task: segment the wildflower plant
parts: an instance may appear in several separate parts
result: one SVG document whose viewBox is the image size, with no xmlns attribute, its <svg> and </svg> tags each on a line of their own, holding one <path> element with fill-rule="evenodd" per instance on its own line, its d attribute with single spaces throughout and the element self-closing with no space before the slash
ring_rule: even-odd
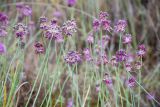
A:
<svg viewBox="0 0 160 107">
<path fill-rule="evenodd" d="M 94 16 L 75 7 L 79 7 L 78 3 L 84 1 L 72 0 L 65 0 L 64 5 L 56 4 L 42 4 L 40 9 L 44 9 L 43 6 L 48 8 L 40 14 L 35 14 L 38 10 L 36 6 L 37 4 L 26 2 L 28 3 L 16 3 L 15 10 L 16 8 L 16 15 L 11 16 L 9 12 L 0 12 L 0 89 L 0 106 L 7 107 L 18 106 L 29 107 L 31 106 L 44 107 L 60 106 L 65 107 L 90 107 L 94 106 L 101 107 L 110 106 L 121 107 L 140 107 L 145 105 L 144 102 L 151 101 L 153 106 L 160 105 L 155 92 L 149 91 L 147 89 L 148 87 L 145 82 L 150 80 L 142 78 L 142 76 L 146 75 L 145 61 L 149 51 L 147 46 L 139 40 L 137 45 L 133 48 L 134 40 L 136 35 L 129 30 L 129 19 L 119 19 L 113 20 L 113 16 L 107 12 L 97 10 L 94 14 Z M 51 8 L 54 11 L 52 15 L 46 13 L 50 13 L 47 9 Z M 63 11 L 65 13 L 58 13 Z M 14 21 L 11 19 L 15 17 Z M 96 1 L 97 4 L 100 1 Z"/>
</svg>

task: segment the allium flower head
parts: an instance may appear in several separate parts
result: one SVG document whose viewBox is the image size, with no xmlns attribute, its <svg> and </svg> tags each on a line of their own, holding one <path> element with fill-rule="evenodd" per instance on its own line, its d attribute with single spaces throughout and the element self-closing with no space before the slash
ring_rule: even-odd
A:
<svg viewBox="0 0 160 107">
<path fill-rule="evenodd" d="M 83 51 L 84 57 L 86 61 L 92 61 L 93 60 L 91 56 L 90 51 L 88 48 L 85 48 Z"/>
<path fill-rule="evenodd" d="M 127 57 L 126 51 L 122 49 L 120 49 L 120 50 L 116 52 L 116 61 L 119 62 L 125 61 Z"/>
<path fill-rule="evenodd" d="M 73 33 L 77 32 L 77 25 L 75 21 L 76 20 L 69 20 L 67 21 L 63 24 L 62 29 L 63 33 L 68 36 L 72 36 L 73 34 Z"/>
<path fill-rule="evenodd" d="M 87 42 L 90 44 L 94 43 L 94 37 L 89 35 L 87 38 Z"/>
<path fill-rule="evenodd" d="M 16 7 L 20 13 L 21 14 L 24 16 L 30 16 L 32 14 L 32 10 L 30 6 L 29 5 L 25 5 L 22 3 L 18 3 L 16 6 Z"/>
<path fill-rule="evenodd" d="M 106 85 L 111 85 L 112 84 L 112 80 L 110 76 L 106 73 L 105 73 L 103 81 L 104 81 Z"/>
<path fill-rule="evenodd" d="M 23 39 L 26 34 L 27 36 L 28 31 L 27 26 L 23 25 L 25 24 L 19 23 L 18 24 L 14 26 L 14 30 L 17 38 L 20 38 L 22 40 Z"/>
<path fill-rule="evenodd" d="M 98 19 L 94 19 L 93 22 L 93 26 L 92 24 L 93 28 L 93 29 L 95 32 L 99 30 L 100 29 L 100 25 L 101 25 L 99 20 Z"/>
<path fill-rule="evenodd" d="M 63 41 L 62 31 L 61 30 L 60 25 L 59 27 L 56 23 L 55 25 L 50 25 L 50 27 L 46 30 L 45 35 L 46 38 L 49 39 L 53 39 L 57 41 L 58 39 L 58 41 L 62 40 Z"/>
<path fill-rule="evenodd" d="M 126 81 L 126 85 L 131 88 L 135 86 L 136 82 L 136 81 L 135 77 L 131 77 Z"/>
<path fill-rule="evenodd" d="M 126 71 L 131 71 L 132 69 L 132 67 L 130 63 L 126 63 L 125 66 Z"/>
<path fill-rule="evenodd" d="M 8 34 L 6 30 L 4 28 L 0 28 L 0 37 L 3 37 L 7 35 Z"/>
<path fill-rule="evenodd" d="M 106 12 L 102 12 L 102 10 L 99 14 L 99 20 L 101 21 L 106 20 L 106 18 L 110 15 Z"/>
<path fill-rule="evenodd" d="M 103 29 L 110 32 L 111 28 L 112 30 L 111 25 L 111 21 L 107 19 L 103 20 L 102 19 L 101 24 Z"/>
<path fill-rule="evenodd" d="M 57 25 L 57 18 L 53 18 L 51 21 L 51 25 Z"/>
<path fill-rule="evenodd" d="M 146 54 L 146 50 L 145 45 L 141 44 L 143 45 L 139 45 L 138 48 L 137 55 L 142 57 L 143 56 Z"/>
<path fill-rule="evenodd" d="M 130 44 L 132 40 L 132 38 L 131 34 L 127 34 L 123 36 L 122 39 L 124 44 Z"/>
<path fill-rule="evenodd" d="M 65 62 L 71 65 L 74 64 L 81 62 L 81 54 L 77 53 L 79 52 L 73 51 L 69 51 L 65 57 L 64 58 Z"/>
<path fill-rule="evenodd" d="M 38 42 L 37 41 L 34 45 L 36 55 L 37 54 L 43 54 L 45 51 L 45 49 L 42 43 Z"/>
<path fill-rule="evenodd" d="M 40 22 L 41 23 L 49 21 L 48 20 L 45 16 L 41 16 L 39 20 Z"/>
<path fill-rule="evenodd" d="M 2 43 L 0 43 L 0 54 L 4 54 L 6 52 L 6 48 L 4 44 Z"/>
<path fill-rule="evenodd" d="M 0 13 L 0 25 L 2 26 L 4 26 L 8 25 L 9 21 L 8 17 L 5 13 L 1 12 Z"/>
<path fill-rule="evenodd" d="M 47 30 L 49 26 L 47 22 L 48 20 L 45 16 L 41 16 L 43 17 L 40 17 L 39 22 L 40 20 L 40 29 Z"/>
<path fill-rule="evenodd" d="M 118 20 L 114 27 L 114 31 L 117 32 L 124 32 L 127 25 L 127 24 L 126 20 Z"/>
<path fill-rule="evenodd" d="M 78 0 L 66 0 L 68 6 L 71 7 L 75 5 L 77 1 Z"/>
</svg>

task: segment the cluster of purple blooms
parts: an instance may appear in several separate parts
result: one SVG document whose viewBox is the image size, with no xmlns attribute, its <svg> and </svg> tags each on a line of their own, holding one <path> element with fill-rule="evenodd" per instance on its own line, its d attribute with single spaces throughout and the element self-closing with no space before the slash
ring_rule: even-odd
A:
<svg viewBox="0 0 160 107">
<path fill-rule="evenodd" d="M 97 44 L 95 43 L 96 48 L 92 51 L 96 51 L 97 54 L 96 57 L 93 57 L 91 53 L 90 48 L 85 48 L 83 51 L 83 57 L 80 57 L 78 52 L 73 51 L 69 52 L 68 53 L 65 57 L 65 61 L 69 64 L 73 65 L 75 63 L 82 62 L 80 61 L 84 60 L 79 58 L 83 58 L 88 62 L 92 62 L 98 67 L 96 68 L 100 68 L 102 64 L 105 65 L 109 64 L 115 67 L 119 67 L 119 65 L 123 66 L 124 68 L 127 72 L 132 72 L 141 69 L 142 65 L 142 63 L 140 59 L 145 55 L 146 51 L 146 49 L 144 45 L 139 45 L 137 50 L 136 54 L 133 54 L 129 53 L 127 49 L 120 48 L 115 54 L 116 55 L 111 56 L 109 59 L 105 51 L 106 48 L 112 37 L 106 34 L 106 35 L 101 37 L 100 40 L 98 40 Z M 98 19 L 94 19 L 93 22 L 93 31 L 89 32 L 86 42 L 89 44 L 93 44 L 94 42 L 94 35 L 95 31 L 96 33 L 100 31 L 100 30 L 104 30 L 108 32 L 112 33 L 112 31 L 117 34 L 121 34 L 122 38 L 122 41 L 123 45 L 128 45 L 126 46 L 131 47 L 132 37 L 132 35 L 124 32 L 127 26 L 127 24 L 126 20 L 118 20 L 114 25 L 114 26 L 111 25 L 111 21 L 109 19 L 109 14 L 106 12 L 100 12 L 99 17 Z M 130 77 L 130 78 L 126 80 L 127 85 L 128 87 L 132 87 L 135 86 L 136 82 L 136 78 L 134 77 Z M 112 84 L 110 76 L 108 79 L 108 76 L 105 76 L 105 78 L 104 82 L 107 84 Z"/>
<path fill-rule="evenodd" d="M 25 5 L 22 1 L 21 3 L 17 3 L 16 6 L 17 12 L 18 10 L 19 16 L 18 17 L 19 21 L 21 21 L 25 18 L 23 17 L 30 16 L 32 15 L 32 9 L 29 5 Z"/>
<path fill-rule="evenodd" d="M 5 14 L 6 13 L 0 12 L 0 37 L 4 37 L 7 36 L 8 32 L 7 34 L 7 30 L 6 30 L 9 23 L 9 19 L 7 15 Z M 4 44 L 0 42 L 0 54 L 4 54 L 6 52 L 6 48 Z"/>
<path fill-rule="evenodd" d="M 89 44 L 93 44 L 95 42 L 95 46 L 97 46 L 94 51 L 96 51 L 96 58 L 92 56 L 92 51 L 90 48 L 86 48 L 83 50 L 83 54 L 80 53 L 76 51 L 70 51 L 65 55 L 64 59 L 67 64 L 72 65 L 77 64 L 83 61 L 84 60 L 87 62 L 92 62 L 100 69 L 101 65 L 105 65 L 109 64 L 115 67 L 117 67 L 121 64 L 125 69 L 126 71 L 130 72 L 134 70 L 133 67 L 137 70 L 141 69 L 142 65 L 142 62 L 138 60 L 141 59 L 146 53 L 146 49 L 144 45 L 139 45 L 136 54 L 131 54 L 124 49 L 119 49 L 110 59 L 107 55 L 105 51 L 106 48 L 111 39 L 111 37 L 110 36 L 106 34 L 99 39 L 96 44 L 95 40 L 94 42 L 94 33 L 100 31 L 101 29 L 107 32 L 121 33 L 122 35 L 122 43 L 125 45 L 130 46 L 130 45 L 132 41 L 132 35 L 127 33 L 125 33 L 125 29 L 127 25 L 127 24 L 126 20 L 118 20 L 113 27 L 110 19 L 109 21 L 109 14 L 106 12 L 100 12 L 99 16 L 98 18 L 93 20 L 93 31 L 89 32 L 86 42 Z M 65 22 L 64 22 L 62 26 L 59 25 L 57 19 L 55 18 L 49 21 L 46 17 L 42 16 L 44 17 L 40 17 L 40 28 L 43 32 L 45 38 L 49 40 L 54 40 L 54 41 L 59 43 L 64 42 L 64 38 L 66 38 L 74 35 L 75 32 L 77 32 L 77 25 L 75 21 L 76 20 L 69 20 Z M 16 37 L 17 38 L 19 38 L 21 42 L 22 41 L 28 33 L 28 27 L 26 26 L 22 23 L 18 23 L 18 24 L 14 26 L 14 30 Z M 6 27 L 9 23 L 7 15 L 1 12 L 0 13 L 0 37 L 7 35 Z M 32 15 L 32 10 L 28 5 L 24 5 L 22 2 L 21 4 L 17 4 L 17 9 L 19 12 L 21 17 L 28 16 Z M 36 55 L 37 54 L 44 54 L 45 52 L 45 48 L 43 44 L 39 42 L 35 42 L 34 47 Z M 125 81 L 128 87 L 132 87 L 135 86 L 136 82 L 136 78 L 135 77 L 131 77 Z M 112 84 L 112 78 L 107 74 L 105 74 L 103 81 L 108 85 Z M 0 54 L 2 54 L 6 52 L 6 48 L 4 44 L 0 42 Z M 68 0 L 68 4 L 69 6 L 73 6 L 76 1 L 77 0 Z M 96 85 L 96 90 L 100 92 L 100 85 Z M 71 105 L 73 104 L 69 104 L 67 105 Z"/>
<path fill-rule="evenodd" d="M 50 40 L 52 39 L 59 43 L 64 41 L 64 38 L 70 36 L 72 36 L 77 30 L 77 26 L 75 21 L 73 20 L 69 20 L 65 22 L 62 26 L 59 26 L 56 18 L 55 18 L 50 21 L 49 22 L 47 18 L 43 16 L 43 17 L 40 18 L 40 28 L 43 30 L 44 34 L 45 37 Z"/>
</svg>

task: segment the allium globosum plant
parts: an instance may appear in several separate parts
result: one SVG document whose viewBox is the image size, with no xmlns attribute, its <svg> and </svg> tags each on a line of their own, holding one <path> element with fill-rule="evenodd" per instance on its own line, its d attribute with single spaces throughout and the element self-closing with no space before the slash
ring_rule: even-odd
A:
<svg viewBox="0 0 160 107">
<path fill-rule="evenodd" d="M 148 50 L 146 45 L 139 40 L 135 41 L 135 35 L 129 32 L 128 19 L 125 18 L 113 20 L 108 12 L 98 10 L 97 15 L 94 16 L 82 10 L 75 8 L 79 4 L 78 0 L 66 0 L 65 5 L 57 4 L 53 5 L 45 3 L 25 2 L 6 4 L 2 5 L 3 9 L 9 7 L 13 10 L 1 11 L 0 14 L 0 67 L 0 79 L 1 83 L 0 90 L 0 106 L 7 107 L 55 107 L 88 107 L 86 106 L 95 107 L 132 107 L 153 106 L 157 107 L 160 103 L 154 91 L 155 90 L 146 90 L 143 78 L 146 75 L 142 75 L 144 68 Z M 45 11 L 38 10 L 35 6 L 41 6 Z M 48 12 L 53 9 L 53 14 Z"/>
</svg>

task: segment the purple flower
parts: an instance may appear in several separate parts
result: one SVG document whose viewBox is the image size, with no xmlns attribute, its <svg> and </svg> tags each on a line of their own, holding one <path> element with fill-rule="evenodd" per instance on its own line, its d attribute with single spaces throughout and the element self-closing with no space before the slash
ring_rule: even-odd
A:
<svg viewBox="0 0 160 107">
<path fill-rule="evenodd" d="M 131 71 L 132 69 L 132 67 L 130 63 L 126 63 L 125 66 L 126 71 Z"/>
<path fill-rule="evenodd" d="M 138 48 L 137 55 L 142 57 L 146 54 L 146 50 L 145 45 L 141 44 L 143 45 L 139 45 Z"/>
<path fill-rule="evenodd" d="M 2 43 L 0 43 L 0 54 L 4 54 L 6 52 L 6 48 L 4 44 Z"/>
<path fill-rule="evenodd" d="M 68 100 L 67 107 L 73 107 L 73 100 L 71 98 Z"/>
<path fill-rule="evenodd" d="M 32 10 L 30 6 L 29 5 L 25 5 L 22 3 L 18 3 L 16 6 L 16 7 L 20 13 L 21 14 L 24 16 L 31 16 L 32 14 Z"/>
<path fill-rule="evenodd" d="M 136 82 L 136 81 L 135 77 L 131 77 L 126 81 L 126 85 L 131 88 L 135 86 Z"/>
<path fill-rule="evenodd" d="M 37 41 L 34 45 L 36 55 L 37 54 L 44 54 L 45 50 L 45 49 L 42 43 L 38 42 Z"/>
<path fill-rule="evenodd" d="M 6 30 L 4 28 L 0 28 L 0 37 L 3 37 L 7 35 L 8 34 Z"/>
<path fill-rule="evenodd" d="M 63 14 L 61 14 L 63 13 L 59 11 L 55 11 L 54 13 L 53 11 L 53 16 L 57 18 L 61 18 Z"/>
<path fill-rule="evenodd" d="M 40 22 L 41 23 L 49 21 L 48 20 L 45 16 L 41 16 L 39 20 Z"/>
<path fill-rule="evenodd" d="M 74 64 L 81 62 L 81 54 L 77 53 L 79 52 L 73 51 L 69 51 L 65 57 L 64 58 L 65 62 L 71 65 Z"/>
<path fill-rule="evenodd" d="M 1 26 L 5 26 L 8 25 L 9 21 L 8 17 L 5 13 L 1 12 L 0 13 L 0 22 Z"/>
<path fill-rule="evenodd" d="M 112 84 L 112 80 L 110 76 L 106 73 L 105 74 L 103 81 L 104 81 L 106 85 L 111 85 Z"/>
<path fill-rule="evenodd" d="M 95 32 L 99 30 L 100 28 L 100 21 L 98 19 L 94 19 L 93 22 L 93 29 Z"/>
<path fill-rule="evenodd" d="M 87 38 L 87 42 L 90 44 L 94 43 L 94 37 L 89 35 Z"/>
<path fill-rule="evenodd" d="M 124 44 L 130 44 L 132 40 L 132 38 L 131 34 L 127 34 L 123 36 L 122 39 Z"/>
<path fill-rule="evenodd" d="M 120 50 L 116 52 L 116 61 L 119 62 L 126 61 L 127 55 L 125 50 L 121 49 Z"/>
<path fill-rule="evenodd" d="M 21 41 L 23 39 L 26 34 L 27 36 L 28 31 L 27 26 L 23 25 L 25 24 L 19 23 L 18 24 L 14 26 L 14 30 L 17 38 L 20 38 Z"/>
<path fill-rule="evenodd" d="M 102 10 L 99 14 L 99 20 L 101 21 L 106 20 L 107 17 L 108 19 L 109 14 L 106 12 L 102 12 Z"/>
<path fill-rule="evenodd" d="M 126 20 L 118 20 L 114 27 L 114 31 L 117 32 L 124 32 L 127 25 L 127 24 Z"/>
<path fill-rule="evenodd" d="M 109 31 L 109 33 L 112 28 L 111 27 L 111 21 L 107 19 L 101 21 L 102 27 L 103 29 Z"/>
<path fill-rule="evenodd" d="M 63 42 L 62 29 L 61 31 L 60 25 L 59 27 L 56 23 L 55 25 L 50 25 L 48 29 L 47 29 L 45 33 L 45 37 L 48 39 L 53 39 L 58 42 Z"/>
<path fill-rule="evenodd" d="M 48 20 L 45 16 L 41 16 L 43 17 L 40 17 L 39 21 L 40 19 L 40 29 L 47 30 L 49 26 L 47 22 Z"/>
<path fill-rule="evenodd" d="M 72 36 L 74 32 L 75 33 L 77 30 L 77 25 L 75 21 L 76 20 L 69 20 L 67 21 L 63 24 L 62 29 L 63 33 L 68 36 Z"/>
<path fill-rule="evenodd" d="M 75 5 L 77 1 L 78 0 L 66 0 L 68 6 L 71 7 Z"/>
<path fill-rule="evenodd" d="M 84 56 L 86 61 L 92 61 L 93 60 L 91 56 L 90 52 L 88 48 L 85 48 L 83 51 Z"/>
</svg>

